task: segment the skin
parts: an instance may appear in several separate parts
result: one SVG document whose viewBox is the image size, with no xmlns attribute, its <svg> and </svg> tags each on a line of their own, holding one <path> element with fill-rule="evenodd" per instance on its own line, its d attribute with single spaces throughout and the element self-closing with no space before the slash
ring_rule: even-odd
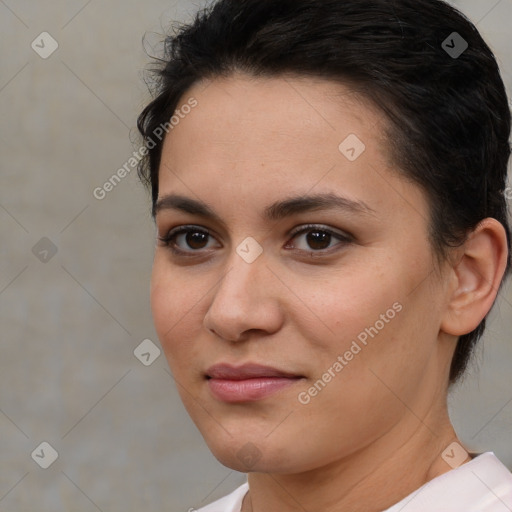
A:
<svg viewBox="0 0 512 512">
<path fill-rule="evenodd" d="M 211 236 L 195 246 L 182 234 L 174 244 L 194 257 L 176 256 L 160 241 L 156 245 L 151 286 L 151 303 L 155 327 L 185 406 L 215 457 L 227 467 L 249 473 L 250 491 L 243 501 L 243 512 L 333 511 L 382 511 L 431 479 L 451 469 L 440 455 L 451 442 L 459 441 L 448 417 L 446 401 L 450 363 L 458 336 L 474 329 L 492 306 L 505 266 L 507 249 L 503 226 L 489 218 L 438 268 L 427 234 L 429 214 L 427 198 L 419 187 L 403 179 L 392 165 L 383 135 L 386 121 L 379 111 L 340 84 L 308 78 L 256 78 L 238 74 L 191 87 L 180 103 L 194 96 L 199 105 L 166 136 L 159 175 L 159 199 L 174 193 L 207 203 L 221 220 L 213 220 L 165 207 L 156 214 L 157 236 L 164 237 L 172 228 L 189 224 L 208 230 Z M 211 394 L 205 378 L 207 367 L 222 362 L 240 365 L 252 361 L 304 376 L 293 385 L 259 401 L 232 404 L 220 401 Z M 277 221 L 263 220 L 262 213 L 269 204 L 294 195 L 332 193 L 367 204 L 369 212 L 333 210 L 301 212 Z M 375 324 L 396 302 L 403 307 L 308 404 L 299 403 L 298 394 L 310 389 L 365 329 Z M 348 243 L 331 236 L 323 246 L 308 244 L 308 232 L 290 237 L 292 229 L 310 223 L 338 232 L 352 235 Z M 355 161 L 349 161 L 337 147 L 352 132 L 367 146 Z M 246 237 L 253 237 L 264 251 L 253 263 L 247 263 L 235 250 Z M 242 456 L 248 442 L 256 456 L 249 466 Z"/>
</svg>

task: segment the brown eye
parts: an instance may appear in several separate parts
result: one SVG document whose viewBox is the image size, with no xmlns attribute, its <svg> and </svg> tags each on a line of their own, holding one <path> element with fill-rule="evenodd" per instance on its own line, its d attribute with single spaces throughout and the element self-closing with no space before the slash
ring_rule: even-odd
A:
<svg viewBox="0 0 512 512">
<path fill-rule="evenodd" d="M 293 247 L 301 251 L 308 252 L 317 252 L 326 251 L 338 245 L 343 246 L 352 241 L 352 237 L 342 233 L 338 233 L 320 226 L 310 225 L 311 226 L 306 226 L 293 234 L 292 239 L 297 239 L 304 235 L 302 244 L 292 244 Z M 333 240 L 338 240 L 337 244 L 332 245 Z"/>
<path fill-rule="evenodd" d="M 210 233 L 202 229 L 191 227 L 180 227 L 170 231 L 167 235 L 159 238 L 160 242 L 165 246 L 170 248 L 173 252 L 181 254 L 199 252 L 203 249 L 208 248 L 209 237 L 211 237 Z"/>
<path fill-rule="evenodd" d="M 196 249 L 200 249 L 204 248 L 204 247 L 208 240 L 207 240 L 209 235 L 205 233 L 201 232 L 194 231 L 190 231 L 183 234 L 185 243 L 191 248 Z"/>
<path fill-rule="evenodd" d="M 316 250 L 320 250 L 328 248 L 332 236 L 330 233 L 319 231 L 312 231 L 307 234 L 306 239 L 307 243 L 311 248 Z"/>
</svg>

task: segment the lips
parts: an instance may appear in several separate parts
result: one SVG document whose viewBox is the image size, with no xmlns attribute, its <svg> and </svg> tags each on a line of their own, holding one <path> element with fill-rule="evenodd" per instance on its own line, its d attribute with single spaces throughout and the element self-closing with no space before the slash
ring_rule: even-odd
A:
<svg viewBox="0 0 512 512">
<path fill-rule="evenodd" d="M 254 378 L 274 377 L 291 378 L 300 378 L 301 376 L 269 367 L 256 364 L 246 364 L 242 366 L 236 367 L 226 364 L 219 364 L 211 367 L 206 371 L 207 378 L 235 380 L 242 380 Z"/>
<path fill-rule="evenodd" d="M 220 364 L 210 367 L 206 372 L 206 378 L 211 392 L 216 399 L 226 402 L 249 402 L 263 399 L 283 389 L 295 384 L 304 377 L 300 375 L 292 373 L 271 367 L 254 364 L 247 364 L 237 367 L 226 364 Z"/>
</svg>

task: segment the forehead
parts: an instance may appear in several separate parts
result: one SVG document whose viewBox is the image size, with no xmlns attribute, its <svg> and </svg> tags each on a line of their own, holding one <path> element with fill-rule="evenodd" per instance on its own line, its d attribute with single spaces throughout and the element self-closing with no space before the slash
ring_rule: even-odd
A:
<svg viewBox="0 0 512 512">
<path fill-rule="evenodd" d="M 257 154 L 261 160 L 269 151 L 274 159 L 276 154 L 286 149 L 303 149 L 299 153 L 311 155 L 327 151 L 337 156 L 339 142 L 350 133 L 355 133 L 367 143 L 380 144 L 385 150 L 383 130 L 386 121 L 378 109 L 348 86 L 321 79 L 288 76 L 276 77 L 254 77 L 242 74 L 235 74 L 228 77 L 219 78 L 193 86 L 179 102 L 178 109 L 192 97 L 197 100 L 198 106 L 173 131 L 166 141 L 183 144 L 182 136 L 187 138 L 189 133 L 183 133 L 186 128 L 193 130 L 196 137 L 194 143 L 197 150 L 206 145 L 216 154 L 231 153 L 239 149 L 239 155 L 244 156 L 243 150 L 251 150 L 253 157 Z"/>
<path fill-rule="evenodd" d="M 186 115 L 182 115 L 178 125 L 174 126 L 164 142 L 163 155 L 172 154 L 177 167 L 185 158 L 189 166 L 200 160 L 203 167 L 205 158 L 213 164 L 216 159 L 251 163 L 256 167 L 273 162 L 277 168 L 280 162 L 306 161 L 311 162 L 330 159 L 334 161 L 340 158 L 339 144 L 350 134 L 354 134 L 363 142 L 368 150 L 385 148 L 382 126 L 385 122 L 383 117 L 369 102 L 364 100 L 348 87 L 329 81 L 309 78 L 289 77 L 258 78 L 239 74 L 197 84 L 184 94 L 177 107 L 177 111 L 193 97 L 198 105 Z"/>
<path fill-rule="evenodd" d="M 197 84 L 182 97 L 177 108 L 194 98 L 198 103 L 169 133 L 164 141 L 159 177 L 159 195 L 178 193 L 207 198 L 221 198 L 256 204 L 264 200 L 269 203 L 286 193 L 304 194 L 308 191 L 322 193 L 341 190 L 346 197 L 362 200 L 376 210 L 381 202 L 401 200 L 395 189 L 405 187 L 405 183 L 384 187 L 386 180 L 397 180 L 398 174 L 391 171 L 385 136 L 386 119 L 374 106 L 347 86 L 325 80 L 295 77 L 257 78 L 244 75 L 234 75 Z"/>
</svg>

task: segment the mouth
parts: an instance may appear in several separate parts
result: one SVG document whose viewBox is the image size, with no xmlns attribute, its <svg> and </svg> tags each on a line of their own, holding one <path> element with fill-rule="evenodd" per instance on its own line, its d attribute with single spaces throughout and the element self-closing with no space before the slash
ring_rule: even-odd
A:
<svg viewBox="0 0 512 512">
<path fill-rule="evenodd" d="M 230 403 L 243 402 L 249 402 L 261 400 L 279 391 L 294 385 L 306 377 L 274 368 L 251 363 L 236 367 L 226 364 L 219 364 L 211 367 L 207 370 L 205 376 L 210 390 L 217 400 Z"/>
</svg>

